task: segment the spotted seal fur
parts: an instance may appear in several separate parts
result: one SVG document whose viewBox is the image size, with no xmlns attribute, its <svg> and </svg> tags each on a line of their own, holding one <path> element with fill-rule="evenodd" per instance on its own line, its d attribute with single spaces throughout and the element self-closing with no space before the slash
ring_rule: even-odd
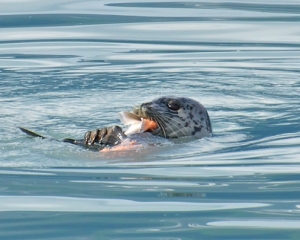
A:
<svg viewBox="0 0 300 240">
<path fill-rule="evenodd" d="M 151 101 L 151 102 L 141 104 L 141 105 L 133 109 L 133 113 L 143 118 L 150 119 L 156 122 L 159 126 L 152 134 L 167 138 L 177 138 L 195 136 L 193 137 L 199 138 L 212 136 L 212 128 L 210 119 L 207 111 L 203 105 L 196 101 L 190 98 L 180 97 L 170 97 L 160 97 Z"/>
</svg>

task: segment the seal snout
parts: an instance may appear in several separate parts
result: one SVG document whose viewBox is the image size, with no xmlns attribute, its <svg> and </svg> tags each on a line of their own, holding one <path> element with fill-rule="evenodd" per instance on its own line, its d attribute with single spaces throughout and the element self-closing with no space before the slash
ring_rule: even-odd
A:
<svg viewBox="0 0 300 240">
<path fill-rule="evenodd" d="M 140 107 L 141 111 L 145 113 L 150 110 L 151 110 L 151 104 L 149 101 L 148 103 L 144 103 L 140 105 Z"/>
<path fill-rule="evenodd" d="M 139 106 L 134 109 L 133 112 L 135 114 L 142 118 L 148 119 L 152 118 L 150 117 L 152 112 L 151 102 L 146 102 L 148 103 L 143 103 Z"/>
</svg>

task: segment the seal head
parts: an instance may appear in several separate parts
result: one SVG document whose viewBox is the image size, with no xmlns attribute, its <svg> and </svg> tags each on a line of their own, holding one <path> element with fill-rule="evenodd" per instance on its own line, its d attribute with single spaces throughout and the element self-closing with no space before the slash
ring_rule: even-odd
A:
<svg viewBox="0 0 300 240">
<path fill-rule="evenodd" d="M 154 100 L 150 102 L 141 104 L 133 109 L 133 113 L 139 116 L 139 117 L 149 119 L 156 122 L 158 126 L 155 130 L 150 133 L 167 138 L 194 137 L 199 138 L 212 136 L 212 128 L 209 116 L 204 106 L 198 102 L 190 98 L 176 97 L 170 97 L 161 97 Z"/>
</svg>

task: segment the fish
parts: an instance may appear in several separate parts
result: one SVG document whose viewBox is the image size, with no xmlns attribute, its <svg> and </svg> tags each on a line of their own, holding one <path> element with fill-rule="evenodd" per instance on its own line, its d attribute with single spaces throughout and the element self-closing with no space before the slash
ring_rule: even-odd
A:
<svg viewBox="0 0 300 240">
<path fill-rule="evenodd" d="M 70 138 L 66 138 L 61 140 L 43 136 L 32 131 L 22 127 L 18 127 L 21 131 L 33 137 L 37 137 L 43 139 L 47 139 L 56 141 L 61 142 L 65 142 L 81 146 L 85 148 L 89 148 L 90 150 L 94 150 L 102 152 L 117 151 L 122 151 L 127 150 L 136 149 L 138 144 L 137 141 L 128 138 L 128 141 L 125 141 L 123 145 L 122 144 L 115 146 L 105 146 L 96 143 L 90 146 L 84 143 L 83 139 L 75 140 Z M 128 129 L 123 133 L 128 136 L 139 133 L 150 132 L 154 131 L 158 128 L 158 124 L 154 121 L 149 119 L 139 117 L 139 116 L 131 112 L 120 112 L 119 114 L 121 122 L 126 126 L 130 125 Z"/>
<path fill-rule="evenodd" d="M 139 117 L 139 116 L 131 112 L 119 112 L 120 119 L 121 121 L 125 126 L 130 125 L 128 129 L 123 133 L 128 136 L 129 136 L 133 134 L 146 132 L 149 131 L 155 131 L 153 130 L 157 129 L 158 125 L 155 121 L 148 119 Z"/>
</svg>

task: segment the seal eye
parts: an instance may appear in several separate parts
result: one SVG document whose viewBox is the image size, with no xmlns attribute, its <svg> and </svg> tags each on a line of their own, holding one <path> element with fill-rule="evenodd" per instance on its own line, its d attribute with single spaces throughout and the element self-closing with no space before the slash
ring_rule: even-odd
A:
<svg viewBox="0 0 300 240">
<path fill-rule="evenodd" d="M 178 103 L 174 102 L 170 101 L 172 102 L 170 102 L 167 104 L 168 108 L 174 111 L 178 111 L 180 109 L 180 105 Z"/>
</svg>

